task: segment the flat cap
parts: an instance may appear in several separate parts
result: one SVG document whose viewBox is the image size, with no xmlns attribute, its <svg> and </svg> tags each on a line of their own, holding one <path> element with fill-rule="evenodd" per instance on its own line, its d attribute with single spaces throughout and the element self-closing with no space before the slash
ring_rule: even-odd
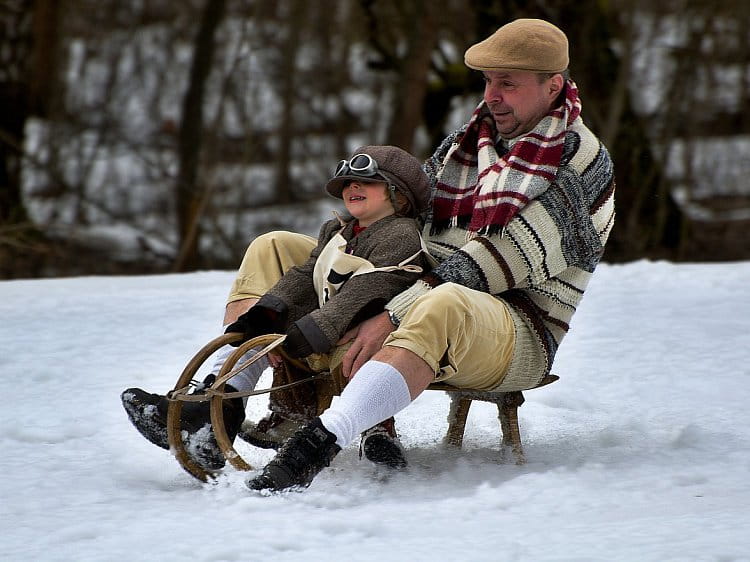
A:
<svg viewBox="0 0 750 562">
<path fill-rule="evenodd" d="M 506 70 L 517 70 L 547 73 L 556 73 L 565 71 L 569 65 L 568 41 L 564 32 L 554 25 L 542 19 L 518 19 L 499 28 L 493 35 L 469 48 L 465 53 L 465 63 L 468 67 L 483 71 Z"/>
</svg>

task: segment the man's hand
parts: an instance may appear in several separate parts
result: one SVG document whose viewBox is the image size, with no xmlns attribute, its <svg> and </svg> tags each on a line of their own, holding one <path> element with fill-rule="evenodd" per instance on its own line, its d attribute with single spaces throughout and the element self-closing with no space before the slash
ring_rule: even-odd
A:
<svg viewBox="0 0 750 562">
<path fill-rule="evenodd" d="M 365 362 L 381 349 L 386 338 L 395 328 L 386 311 L 363 322 L 358 326 L 347 332 L 337 344 L 341 344 L 352 341 L 351 346 L 344 356 L 342 364 L 344 378 L 351 378 Z"/>
</svg>

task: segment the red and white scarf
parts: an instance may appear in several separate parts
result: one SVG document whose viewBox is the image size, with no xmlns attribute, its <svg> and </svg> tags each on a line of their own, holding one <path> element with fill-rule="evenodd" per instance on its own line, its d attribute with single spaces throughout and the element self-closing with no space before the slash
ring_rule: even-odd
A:
<svg viewBox="0 0 750 562">
<path fill-rule="evenodd" d="M 494 234 L 501 231 L 526 204 L 543 193 L 554 180 L 561 161 L 566 130 L 579 118 L 581 106 L 576 85 L 570 79 L 566 83 L 565 102 L 545 115 L 535 128 L 515 141 L 510 149 L 501 156 L 496 149 L 496 142 L 500 140 L 497 134 L 493 117 L 484 101 L 477 107 L 461 139 L 448 150 L 443 168 L 438 173 L 433 205 L 432 228 L 433 233 L 457 226 L 466 229 L 473 236 Z"/>
</svg>

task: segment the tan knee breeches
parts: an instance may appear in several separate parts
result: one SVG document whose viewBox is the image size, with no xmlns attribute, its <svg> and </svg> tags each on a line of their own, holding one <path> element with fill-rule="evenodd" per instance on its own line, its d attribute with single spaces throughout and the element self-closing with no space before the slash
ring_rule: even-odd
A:
<svg viewBox="0 0 750 562">
<path fill-rule="evenodd" d="M 408 349 L 420 357 L 431 366 L 436 373 L 436 382 L 445 382 L 457 387 L 488 390 L 498 386 L 503 379 L 510 365 L 515 345 L 515 326 L 506 304 L 486 293 L 477 291 L 452 283 L 446 283 L 435 288 L 416 300 L 397 328 L 385 341 L 385 345 Z"/>
<path fill-rule="evenodd" d="M 305 235 L 283 231 L 275 231 L 258 236 L 248 247 L 239 269 L 228 298 L 228 302 L 251 298 L 259 298 L 267 292 L 283 275 L 287 270 L 294 266 L 303 264 L 317 244 L 317 239 Z"/>
</svg>

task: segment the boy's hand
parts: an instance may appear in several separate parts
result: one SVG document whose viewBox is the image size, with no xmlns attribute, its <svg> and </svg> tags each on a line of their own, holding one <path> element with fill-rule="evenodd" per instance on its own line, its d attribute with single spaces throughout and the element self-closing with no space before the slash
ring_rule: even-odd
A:
<svg viewBox="0 0 750 562">
<path fill-rule="evenodd" d="M 267 355 L 267 358 L 270 366 L 274 369 L 280 367 L 283 363 L 283 359 L 281 355 L 274 351 L 270 351 Z"/>
<path fill-rule="evenodd" d="M 275 332 L 276 316 L 275 312 L 259 306 L 254 306 L 246 312 L 238 317 L 236 321 L 231 324 L 225 329 L 225 333 L 241 333 L 243 336 L 242 340 L 231 343 L 232 346 L 237 347 L 244 342 L 258 336 Z"/>
<path fill-rule="evenodd" d="M 296 359 L 305 357 L 313 353 L 313 349 L 305 336 L 296 324 L 292 324 L 286 332 L 286 338 L 282 345 L 286 353 L 291 357 Z"/>
</svg>

